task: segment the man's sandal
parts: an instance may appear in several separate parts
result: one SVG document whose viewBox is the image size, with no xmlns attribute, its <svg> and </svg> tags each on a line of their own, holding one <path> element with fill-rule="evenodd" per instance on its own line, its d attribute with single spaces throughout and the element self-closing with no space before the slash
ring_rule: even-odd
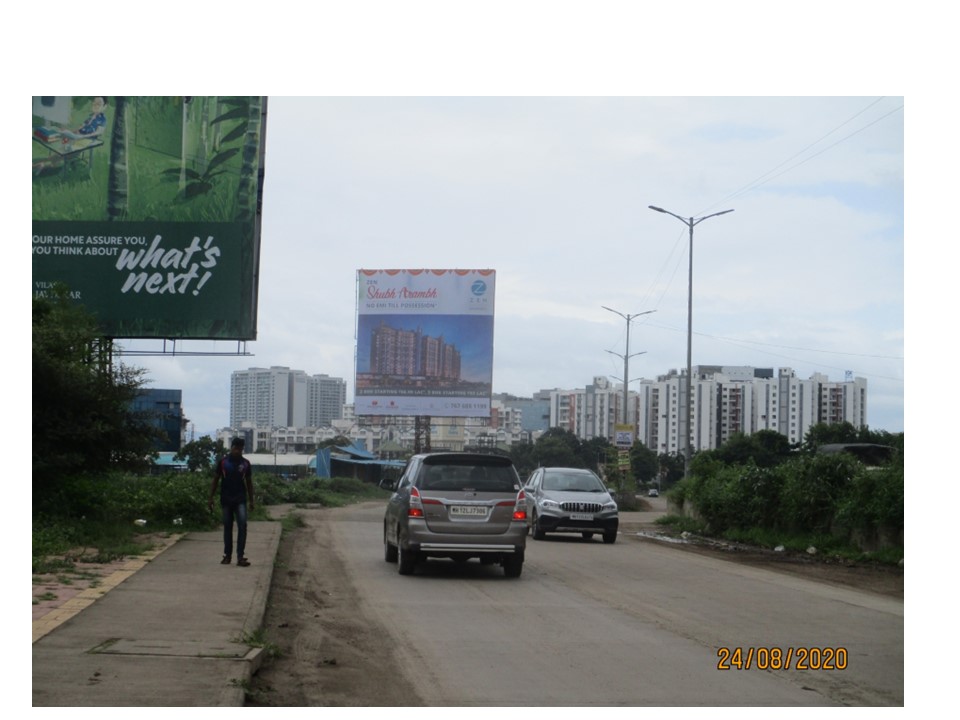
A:
<svg viewBox="0 0 960 720">
<path fill-rule="evenodd" d="M 231 557 L 228 555 L 224 555 L 221 561 L 221 564 L 227 564 L 227 565 L 231 563 Z"/>
<path fill-rule="evenodd" d="M 246 558 L 242 557 L 240 557 L 237 561 L 237 565 L 242 567 L 246 567 L 250 565 L 250 563 Z"/>
</svg>

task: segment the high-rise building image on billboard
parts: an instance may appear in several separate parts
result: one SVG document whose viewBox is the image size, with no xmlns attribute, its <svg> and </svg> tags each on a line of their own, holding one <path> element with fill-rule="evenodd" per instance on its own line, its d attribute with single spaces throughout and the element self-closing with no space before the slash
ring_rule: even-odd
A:
<svg viewBox="0 0 960 720">
<path fill-rule="evenodd" d="M 460 354 L 456 347 L 445 342 L 443 337 L 435 338 L 423 334 L 422 327 L 413 331 L 397 330 L 381 320 L 381 324 L 372 330 L 369 374 L 376 377 L 393 376 L 421 376 L 426 379 L 432 378 L 453 381 L 460 381 Z"/>
<path fill-rule="evenodd" d="M 358 275 L 358 318 L 355 408 L 358 415 L 423 415 L 457 417 L 489 417 L 492 388 L 493 326 L 495 270 L 359 270 Z"/>
</svg>

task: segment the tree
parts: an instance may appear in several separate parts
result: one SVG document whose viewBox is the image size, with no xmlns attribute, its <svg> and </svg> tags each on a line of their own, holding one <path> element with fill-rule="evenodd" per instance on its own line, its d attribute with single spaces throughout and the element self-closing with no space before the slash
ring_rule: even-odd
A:
<svg viewBox="0 0 960 720">
<path fill-rule="evenodd" d="M 158 432 L 147 416 L 132 411 L 132 404 L 143 384 L 143 370 L 111 362 L 109 343 L 99 339 L 96 321 L 86 310 L 72 302 L 65 287 L 57 286 L 48 298 L 35 298 L 32 307 L 32 412 L 33 449 L 32 464 L 35 489 L 66 475 L 102 471 L 110 468 L 141 469 L 147 466 Z"/>
<path fill-rule="evenodd" d="M 659 458 L 655 452 L 646 447 L 642 441 L 636 440 L 630 450 L 630 460 L 632 473 L 638 482 L 647 483 L 654 481 L 658 476 L 660 468 Z"/>
<path fill-rule="evenodd" d="M 816 452 L 819 447 L 826 444 L 868 442 L 871 440 L 864 440 L 855 427 L 849 422 L 831 424 L 821 423 L 811 426 L 806 433 L 803 444 L 804 451 Z"/>
<path fill-rule="evenodd" d="M 597 472 L 600 466 L 604 464 L 606 459 L 608 449 L 612 447 L 608 439 L 603 437 L 596 437 L 581 443 L 580 456 L 584 467 Z"/>
<path fill-rule="evenodd" d="M 773 430 L 766 429 L 748 435 L 741 433 L 735 433 L 717 449 L 701 453 L 720 461 L 726 465 L 744 465 L 751 461 L 761 468 L 769 468 L 778 465 L 791 457 L 792 448 L 787 437 Z"/>
<path fill-rule="evenodd" d="M 535 452 L 539 466 L 568 467 L 584 467 L 581 456 L 581 441 L 575 434 L 568 430 L 560 428 L 550 428 L 536 441 Z"/>
<path fill-rule="evenodd" d="M 668 454 L 670 453 L 660 453 L 659 458 L 663 487 L 670 487 L 684 477 L 685 467 L 685 459 L 683 453 Z"/>
<path fill-rule="evenodd" d="M 330 447 L 347 447 L 353 444 L 349 438 L 343 435 L 339 435 L 330 439 L 322 441 L 318 446 L 319 449 Z"/>
<path fill-rule="evenodd" d="M 126 218 L 128 207 L 129 182 L 127 157 L 126 108 L 126 98 L 122 96 L 116 96 L 114 104 L 114 119 L 110 142 L 110 162 L 108 176 L 107 199 L 108 217 L 109 221 L 118 221 Z"/>
<path fill-rule="evenodd" d="M 221 439 L 214 440 L 206 434 L 199 439 L 184 445 L 174 458 L 179 461 L 186 460 L 188 469 L 194 472 L 198 471 L 209 472 L 215 464 L 226 455 L 228 451 Z"/>
<path fill-rule="evenodd" d="M 535 452 L 535 444 L 527 442 L 516 443 L 510 447 L 509 454 L 519 475 L 522 479 L 526 479 L 533 471 L 537 466 L 537 462 Z"/>
</svg>

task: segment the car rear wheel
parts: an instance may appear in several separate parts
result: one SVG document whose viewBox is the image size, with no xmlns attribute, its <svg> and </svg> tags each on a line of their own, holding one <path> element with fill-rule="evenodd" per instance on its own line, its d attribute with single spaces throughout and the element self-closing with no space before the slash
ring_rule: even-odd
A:
<svg viewBox="0 0 960 720">
<path fill-rule="evenodd" d="M 409 575 L 413 574 L 417 558 L 415 552 L 403 548 L 402 544 L 398 543 L 397 550 L 398 573 L 401 575 Z"/>
<path fill-rule="evenodd" d="M 593 536 L 594 532 L 582 532 L 582 538 L 585 540 L 591 540 Z"/>
<path fill-rule="evenodd" d="M 397 547 L 389 543 L 387 536 L 386 529 L 384 529 L 384 559 L 386 562 L 393 563 L 397 562 L 398 556 L 398 552 Z"/>
<path fill-rule="evenodd" d="M 515 578 L 521 575 L 524 558 L 523 554 L 521 551 L 520 553 L 516 553 L 505 555 L 503 561 L 503 568 L 505 576 L 509 578 Z"/>
<path fill-rule="evenodd" d="M 617 533 L 616 529 L 611 531 L 605 531 L 603 534 L 603 542 L 607 544 L 612 544 L 616 542 L 617 537 Z"/>
</svg>

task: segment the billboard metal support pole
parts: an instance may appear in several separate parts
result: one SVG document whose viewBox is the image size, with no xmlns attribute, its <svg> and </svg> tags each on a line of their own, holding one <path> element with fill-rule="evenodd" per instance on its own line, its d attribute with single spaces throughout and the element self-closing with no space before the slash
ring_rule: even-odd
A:
<svg viewBox="0 0 960 720">
<path fill-rule="evenodd" d="M 431 452 L 430 432 L 431 416 L 415 416 L 415 434 L 414 449 L 415 455 L 424 452 Z"/>
</svg>

